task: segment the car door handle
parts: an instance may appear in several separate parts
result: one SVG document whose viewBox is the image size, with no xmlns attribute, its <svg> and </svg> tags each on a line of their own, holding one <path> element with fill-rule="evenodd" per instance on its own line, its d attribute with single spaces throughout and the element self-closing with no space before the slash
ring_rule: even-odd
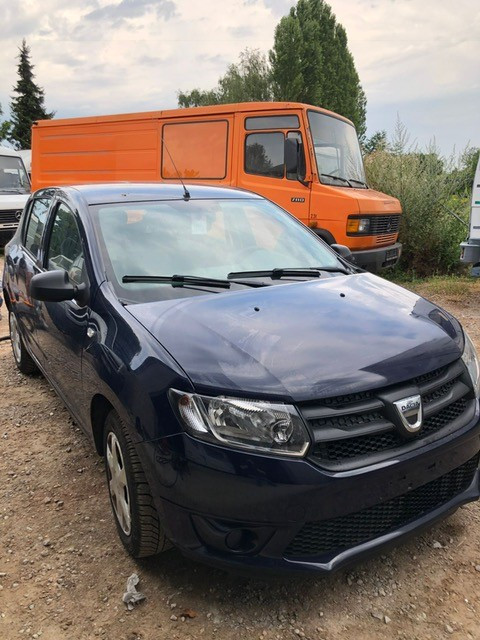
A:
<svg viewBox="0 0 480 640">
<path fill-rule="evenodd" d="M 96 330 L 92 327 L 88 327 L 87 330 L 87 336 L 89 339 L 93 339 L 96 335 L 97 334 Z"/>
</svg>

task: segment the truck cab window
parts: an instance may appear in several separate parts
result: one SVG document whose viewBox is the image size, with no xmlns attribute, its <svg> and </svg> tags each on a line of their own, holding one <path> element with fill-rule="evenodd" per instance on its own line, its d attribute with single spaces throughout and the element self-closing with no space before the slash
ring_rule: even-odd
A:
<svg viewBox="0 0 480 640">
<path fill-rule="evenodd" d="M 245 147 L 245 172 L 247 173 L 260 175 L 277 178 L 284 178 L 284 134 L 280 132 L 273 132 L 271 133 L 255 133 L 246 136 Z"/>
</svg>

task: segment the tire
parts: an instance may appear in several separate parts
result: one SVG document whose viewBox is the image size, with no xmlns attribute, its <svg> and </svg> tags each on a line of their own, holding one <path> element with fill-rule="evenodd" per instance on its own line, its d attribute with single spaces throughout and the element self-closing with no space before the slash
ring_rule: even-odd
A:
<svg viewBox="0 0 480 640">
<path fill-rule="evenodd" d="M 106 476 L 111 505 L 119 536 L 128 553 L 135 558 L 145 557 L 159 554 L 172 546 L 165 535 L 144 472 L 132 441 L 124 424 L 116 412 L 112 410 L 105 419 L 104 440 L 104 453 Z"/>
<path fill-rule="evenodd" d="M 18 322 L 13 312 L 9 312 L 9 325 L 13 356 L 17 367 L 22 373 L 30 375 L 38 372 L 38 368 L 36 364 L 29 354 L 26 349 L 18 328 Z"/>
</svg>

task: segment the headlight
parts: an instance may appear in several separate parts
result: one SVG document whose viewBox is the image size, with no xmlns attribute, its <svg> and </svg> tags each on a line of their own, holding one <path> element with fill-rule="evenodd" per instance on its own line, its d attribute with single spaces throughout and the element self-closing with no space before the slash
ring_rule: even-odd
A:
<svg viewBox="0 0 480 640">
<path fill-rule="evenodd" d="M 347 233 L 367 233 L 370 228 L 370 218 L 351 218 L 353 219 L 348 219 L 347 224 Z"/>
<path fill-rule="evenodd" d="M 309 438 L 303 422 L 295 408 L 291 405 L 225 397 L 207 397 L 171 389 L 169 393 L 171 402 L 187 431 L 192 435 L 211 442 L 222 443 L 246 449 L 290 456 L 303 456 L 309 446 Z"/>
<path fill-rule="evenodd" d="M 467 332 L 464 329 L 464 337 L 465 341 L 462 359 L 465 364 L 470 375 L 476 396 L 478 396 L 480 391 L 480 366 L 476 350 Z"/>
</svg>

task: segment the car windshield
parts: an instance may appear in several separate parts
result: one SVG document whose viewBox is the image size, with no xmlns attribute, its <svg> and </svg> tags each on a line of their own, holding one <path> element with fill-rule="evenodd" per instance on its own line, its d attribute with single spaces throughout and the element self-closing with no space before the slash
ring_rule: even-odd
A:
<svg viewBox="0 0 480 640">
<path fill-rule="evenodd" d="M 244 199 L 181 200 L 95 205 L 91 208 L 101 247 L 107 272 L 120 298 L 135 302 L 175 297 L 186 294 L 178 288 L 173 288 L 166 283 L 122 282 L 124 276 L 169 276 L 178 274 L 210 278 L 226 279 L 229 273 L 293 268 L 322 267 L 344 271 L 345 267 L 330 249 L 297 221 L 274 204 L 264 200 Z"/>
<path fill-rule="evenodd" d="M 13 156 L 4 156 L 0 155 L 0 192 L 4 193 L 8 192 L 13 193 L 30 193 L 30 183 L 26 172 L 23 163 L 20 158 Z"/>
<path fill-rule="evenodd" d="M 318 174 L 322 183 L 338 186 L 348 186 L 346 181 L 350 180 L 365 183 L 365 176 L 361 152 L 355 128 L 346 122 L 335 117 L 309 110 L 308 117 L 314 144 Z M 358 187 L 357 183 L 350 186 Z"/>
</svg>

